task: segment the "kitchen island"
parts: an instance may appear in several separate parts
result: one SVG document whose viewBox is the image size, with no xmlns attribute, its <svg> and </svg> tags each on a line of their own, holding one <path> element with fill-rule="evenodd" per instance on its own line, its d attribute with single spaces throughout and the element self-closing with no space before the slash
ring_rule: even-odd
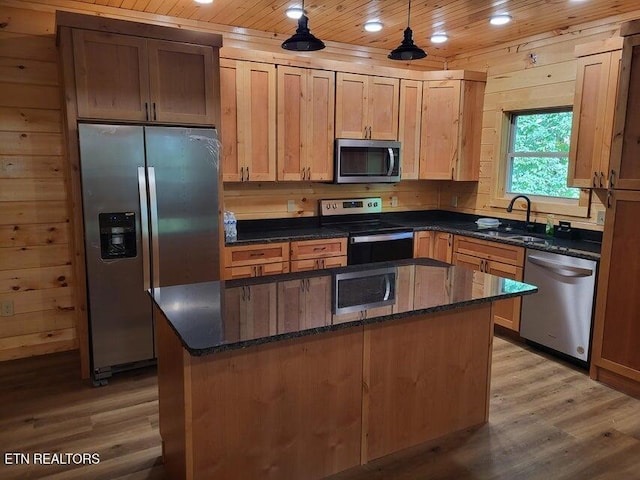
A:
<svg viewBox="0 0 640 480">
<path fill-rule="evenodd" d="M 260 278 L 157 288 L 154 292 L 158 362 L 160 423 L 165 466 L 171 479 L 318 479 L 388 454 L 487 421 L 493 325 L 491 310 L 494 301 L 536 292 L 534 286 L 430 260 L 420 259 Z"/>
</svg>

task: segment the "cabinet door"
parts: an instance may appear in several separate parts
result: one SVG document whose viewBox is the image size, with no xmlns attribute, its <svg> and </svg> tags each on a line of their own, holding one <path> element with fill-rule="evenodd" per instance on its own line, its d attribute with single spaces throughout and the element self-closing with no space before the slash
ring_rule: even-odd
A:
<svg viewBox="0 0 640 480">
<path fill-rule="evenodd" d="M 417 309 L 427 308 L 448 303 L 450 299 L 451 289 L 449 274 L 449 267 L 431 267 L 415 265 L 415 271 L 414 308 Z"/>
<path fill-rule="evenodd" d="M 224 251 L 225 259 L 225 267 L 251 266 L 269 263 L 288 263 L 289 259 L 289 242 L 281 242 L 279 243 L 274 243 L 225 247 Z"/>
<path fill-rule="evenodd" d="M 401 177 L 403 180 L 410 179 L 418 179 L 419 173 L 419 161 L 421 126 L 422 104 L 422 81 L 401 80 L 400 87 L 399 128 L 398 137 L 401 143 L 401 162 L 402 168 Z"/>
<path fill-rule="evenodd" d="M 245 287 L 247 291 L 247 296 L 245 302 L 245 310 L 240 319 L 240 339 L 245 340 L 272 335 L 276 334 L 277 304 L 277 292 L 275 283 L 253 285 Z"/>
<path fill-rule="evenodd" d="M 151 121 L 191 124 L 211 125 L 215 123 L 215 106 L 214 90 L 218 87 L 213 75 L 214 66 L 217 70 L 218 64 L 214 65 L 213 47 L 158 40 L 148 40 L 151 111 Z"/>
<path fill-rule="evenodd" d="M 278 282 L 277 326 L 277 333 L 295 332 L 301 329 L 301 320 L 305 313 L 304 304 L 305 299 L 306 279 L 300 279 L 290 281 Z"/>
<path fill-rule="evenodd" d="M 407 265 L 405 266 L 398 266 L 397 271 L 396 286 L 395 290 L 396 294 L 396 300 L 392 308 L 393 313 L 399 313 L 413 310 L 414 304 L 415 265 Z"/>
<path fill-rule="evenodd" d="M 291 260 L 290 265 L 290 269 L 292 273 L 294 272 L 309 271 L 316 270 L 320 268 L 320 266 L 317 259 L 307 259 L 305 260 Z"/>
<path fill-rule="evenodd" d="M 335 74 L 331 72 L 279 66 L 277 69 L 278 87 L 278 180 L 314 180 L 318 181 L 331 180 L 333 175 L 334 108 L 335 104 Z"/>
<path fill-rule="evenodd" d="M 342 238 L 322 239 L 315 240 L 295 241 L 291 242 L 290 253 L 290 258 L 293 260 L 297 260 L 319 258 L 330 256 L 337 256 L 346 255 L 347 251 L 347 237 Z"/>
<path fill-rule="evenodd" d="M 259 276 L 272 275 L 287 273 L 289 273 L 289 262 L 278 262 L 276 263 L 270 263 L 264 264 L 259 266 Z"/>
<path fill-rule="evenodd" d="M 453 168 L 457 161 L 458 149 L 458 138 L 460 115 L 460 81 L 425 81 L 423 86 L 422 139 L 420 149 L 420 179 L 440 179 L 451 180 L 454 175 Z"/>
<path fill-rule="evenodd" d="M 294 180 L 298 181 L 305 180 L 307 164 L 303 157 L 303 150 L 306 146 L 306 138 L 305 140 L 308 102 L 308 88 L 306 70 L 301 68 L 277 66 L 277 132 L 278 136 L 277 149 L 277 180 Z"/>
<path fill-rule="evenodd" d="M 347 265 L 347 256 L 336 256 L 334 257 L 329 257 L 321 259 L 321 264 L 322 268 L 328 269 L 329 268 L 333 268 L 342 267 Z"/>
<path fill-rule="evenodd" d="M 306 115 L 305 128 L 307 141 L 303 146 L 303 154 L 310 173 L 310 180 L 317 181 L 325 181 L 332 180 L 334 176 L 334 154 L 333 150 L 334 140 L 335 94 L 335 72 L 311 70 L 308 73 L 308 107 Z"/>
<path fill-rule="evenodd" d="M 320 327 L 331 324 L 332 277 L 330 276 L 321 276 L 306 279 L 307 282 L 304 306 L 305 313 L 304 318 L 304 329 Z"/>
<path fill-rule="evenodd" d="M 453 234 L 442 232 L 434 232 L 433 249 L 432 254 L 432 258 L 445 262 L 450 263 L 452 262 L 453 248 Z"/>
<path fill-rule="evenodd" d="M 461 266 L 477 271 L 484 271 L 485 260 L 476 257 L 458 253 L 453 254 L 453 264 L 457 266 Z"/>
<path fill-rule="evenodd" d="M 611 62 L 611 52 L 579 58 L 577 62 L 576 93 L 575 93 L 571 145 L 569 157 L 568 185 L 575 187 L 588 188 L 596 188 L 603 186 L 600 168 L 601 157 L 603 153 L 603 143 L 605 139 L 604 122 L 606 115 L 609 77 Z"/>
<path fill-rule="evenodd" d="M 368 126 L 367 120 L 368 100 L 368 77 L 364 75 L 351 74 L 338 72 L 336 79 L 336 120 L 335 124 L 336 134 L 336 138 L 354 138 L 359 139 L 364 138 L 367 134 L 366 130 Z"/>
<path fill-rule="evenodd" d="M 605 117 L 603 123 L 603 132 L 602 152 L 600 156 L 600 161 L 599 170 L 601 174 L 599 185 L 603 188 L 610 188 L 609 182 L 611 169 L 610 168 L 611 149 L 613 140 L 614 124 L 616 112 L 617 99 L 619 91 L 622 54 L 622 50 L 611 51 L 611 61 L 607 93 L 607 106 L 605 112 Z"/>
<path fill-rule="evenodd" d="M 399 87 L 399 80 L 394 78 L 376 77 L 370 77 L 368 84 L 369 99 L 368 118 L 369 131 L 370 138 L 378 140 L 398 140 L 398 134 Z"/>
<path fill-rule="evenodd" d="M 242 65 L 243 80 L 240 90 L 237 91 L 239 108 L 238 119 L 239 156 L 245 166 L 245 181 L 275 181 L 276 177 L 276 71 L 274 65 L 249 62 L 237 62 Z"/>
<path fill-rule="evenodd" d="M 420 231 L 415 233 L 414 234 L 414 251 L 413 258 L 433 258 L 433 244 L 435 232 L 431 231 Z"/>
<path fill-rule="evenodd" d="M 73 29 L 73 40 L 74 60 L 77 95 L 78 118 L 87 118 L 141 121 L 146 121 L 149 110 L 149 76 L 146 40 L 142 38 L 101 32 Z"/>
<path fill-rule="evenodd" d="M 519 246 L 503 244 L 502 243 L 457 235 L 454 242 L 454 252 L 461 253 L 503 263 L 521 267 L 524 265 L 524 248 Z"/>
<path fill-rule="evenodd" d="M 238 99 L 236 92 L 240 86 L 242 79 L 242 74 L 238 70 L 236 62 L 230 60 L 222 59 L 220 62 L 220 94 L 221 114 L 220 137 L 222 149 L 221 167 L 222 181 L 243 181 L 244 165 L 241 164 L 238 154 L 238 139 L 237 135 L 238 121 Z"/>
<path fill-rule="evenodd" d="M 625 38 L 623 46 L 620 79 L 615 118 L 610 170 L 613 175 L 613 183 L 612 188 L 621 189 L 640 190 L 640 149 L 640 116 L 637 112 L 640 101 L 640 35 L 634 35 Z"/>
<path fill-rule="evenodd" d="M 493 302 L 492 311 L 495 323 L 502 326 L 510 329 L 519 333 L 521 306 L 521 297 L 517 297 Z M 497 262 L 488 261 L 486 264 L 485 273 L 487 273 L 508 279 L 522 281 L 523 277 L 523 268 Z"/>
<path fill-rule="evenodd" d="M 640 311 L 640 297 L 637 293 L 640 289 L 640 255 L 636 244 L 640 236 L 640 192 L 613 191 L 611 199 L 612 207 L 607 209 L 599 273 L 593 341 L 592 364 L 636 381 L 640 383 L 640 323 L 637 316 Z"/>
</svg>

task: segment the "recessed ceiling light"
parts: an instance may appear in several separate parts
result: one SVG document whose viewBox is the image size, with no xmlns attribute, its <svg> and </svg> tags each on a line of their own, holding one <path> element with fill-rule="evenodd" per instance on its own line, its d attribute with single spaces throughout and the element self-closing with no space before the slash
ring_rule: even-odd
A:
<svg viewBox="0 0 640 480">
<path fill-rule="evenodd" d="M 213 3 L 213 0 L 193 0 L 197 3 L 204 4 L 208 4 Z"/>
<path fill-rule="evenodd" d="M 302 16 L 304 12 L 302 8 L 298 6 L 293 6 L 295 7 L 290 7 L 286 9 L 285 14 L 286 12 L 287 17 L 294 19 L 300 19 Z"/>
<path fill-rule="evenodd" d="M 497 14 L 490 17 L 490 23 L 493 25 L 504 25 L 510 22 L 512 19 L 511 15 L 507 14 Z"/>
<path fill-rule="evenodd" d="M 445 33 L 441 32 L 433 34 L 430 38 L 431 42 L 437 44 L 446 42 L 448 39 L 448 35 Z"/>
<path fill-rule="evenodd" d="M 377 32 L 382 30 L 383 26 L 382 22 L 378 20 L 371 20 L 364 23 L 364 29 L 369 32 Z"/>
</svg>

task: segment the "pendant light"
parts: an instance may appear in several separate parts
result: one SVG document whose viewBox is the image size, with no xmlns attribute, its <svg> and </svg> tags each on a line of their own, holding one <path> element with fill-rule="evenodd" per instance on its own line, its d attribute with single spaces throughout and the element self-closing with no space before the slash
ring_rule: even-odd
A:
<svg viewBox="0 0 640 480">
<path fill-rule="evenodd" d="M 302 14 L 298 21 L 298 26 L 294 35 L 282 43 L 282 48 L 287 50 L 296 51 L 313 51 L 320 50 L 325 48 L 325 44 L 320 40 L 310 33 L 308 26 L 308 19 L 304 12 L 304 0 L 302 3 Z"/>
<path fill-rule="evenodd" d="M 404 31 L 404 37 L 400 45 L 396 49 L 392 50 L 388 56 L 389 59 L 396 60 L 403 60 L 403 61 L 420 59 L 426 57 L 427 53 L 423 50 L 415 45 L 413 41 L 413 33 L 410 27 L 410 16 L 411 0 L 409 0 L 408 17 L 408 23 L 407 27 Z"/>
</svg>

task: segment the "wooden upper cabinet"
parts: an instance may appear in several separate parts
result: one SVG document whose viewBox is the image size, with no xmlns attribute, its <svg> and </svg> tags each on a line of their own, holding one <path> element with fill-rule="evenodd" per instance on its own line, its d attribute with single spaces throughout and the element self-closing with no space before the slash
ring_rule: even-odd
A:
<svg viewBox="0 0 640 480">
<path fill-rule="evenodd" d="M 400 83 L 398 79 L 337 72 L 336 82 L 336 138 L 351 138 L 362 139 L 367 138 L 381 140 L 397 140 L 398 134 L 399 89 Z"/>
<path fill-rule="evenodd" d="M 421 122 L 423 86 L 422 81 L 404 80 L 400 80 L 400 89 L 399 126 L 398 138 L 401 143 L 401 158 L 402 166 L 401 177 L 403 180 L 419 178 L 419 158 L 421 135 Z"/>
<path fill-rule="evenodd" d="M 96 31 L 73 29 L 74 66 L 77 94 L 78 118 L 84 118 L 188 124 L 213 125 L 216 119 L 215 112 L 216 103 L 215 96 L 217 60 L 212 47 Z"/>
<path fill-rule="evenodd" d="M 278 180 L 296 180 L 327 181 L 333 179 L 333 151 L 335 95 L 335 72 L 283 66 L 277 66 L 278 163 L 277 176 Z"/>
<path fill-rule="evenodd" d="M 637 113 L 640 102 L 640 33 L 624 38 L 620 75 L 619 90 L 617 98 L 611 158 L 610 173 L 613 178 L 611 188 L 620 189 L 640 190 L 640 142 L 640 117 Z"/>
<path fill-rule="evenodd" d="M 448 80 L 444 81 L 423 81 L 422 117 L 419 174 L 420 179 L 434 179 L 468 181 L 478 180 L 479 176 L 481 132 L 485 82 L 462 80 Z"/>
<path fill-rule="evenodd" d="M 223 150 L 223 181 L 274 181 L 276 177 L 276 70 L 275 65 L 223 59 L 221 63 L 221 123 Z"/>
<path fill-rule="evenodd" d="M 609 166 L 613 128 L 613 122 L 616 102 L 621 55 L 621 49 L 580 57 L 577 61 L 576 89 L 574 103 L 571 145 L 569 156 L 568 185 L 583 188 L 608 188 Z"/>
<path fill-rule="evenodd" d="M 152 120 L 160 122 L 175 122 L 187 124 L 215 124 L 214 101 L 214 88 L 217 83 L 213 77 L 213 72 L 219 68 L 218 61 L 214 59 L 212 47 L 157 40 L 147 40 L 148 49 L 150 84 L 150 95 L 152 106 Z"/>
<path fill-rule="evenodd" d="M 78 113 L 79 118 L 94 118 L 139 121 L 146 121 L 149 113 L 149 69 L 146 42 L 144 38 L 94 31 L 74 29 L 72 33 Z"/>
</svg>

